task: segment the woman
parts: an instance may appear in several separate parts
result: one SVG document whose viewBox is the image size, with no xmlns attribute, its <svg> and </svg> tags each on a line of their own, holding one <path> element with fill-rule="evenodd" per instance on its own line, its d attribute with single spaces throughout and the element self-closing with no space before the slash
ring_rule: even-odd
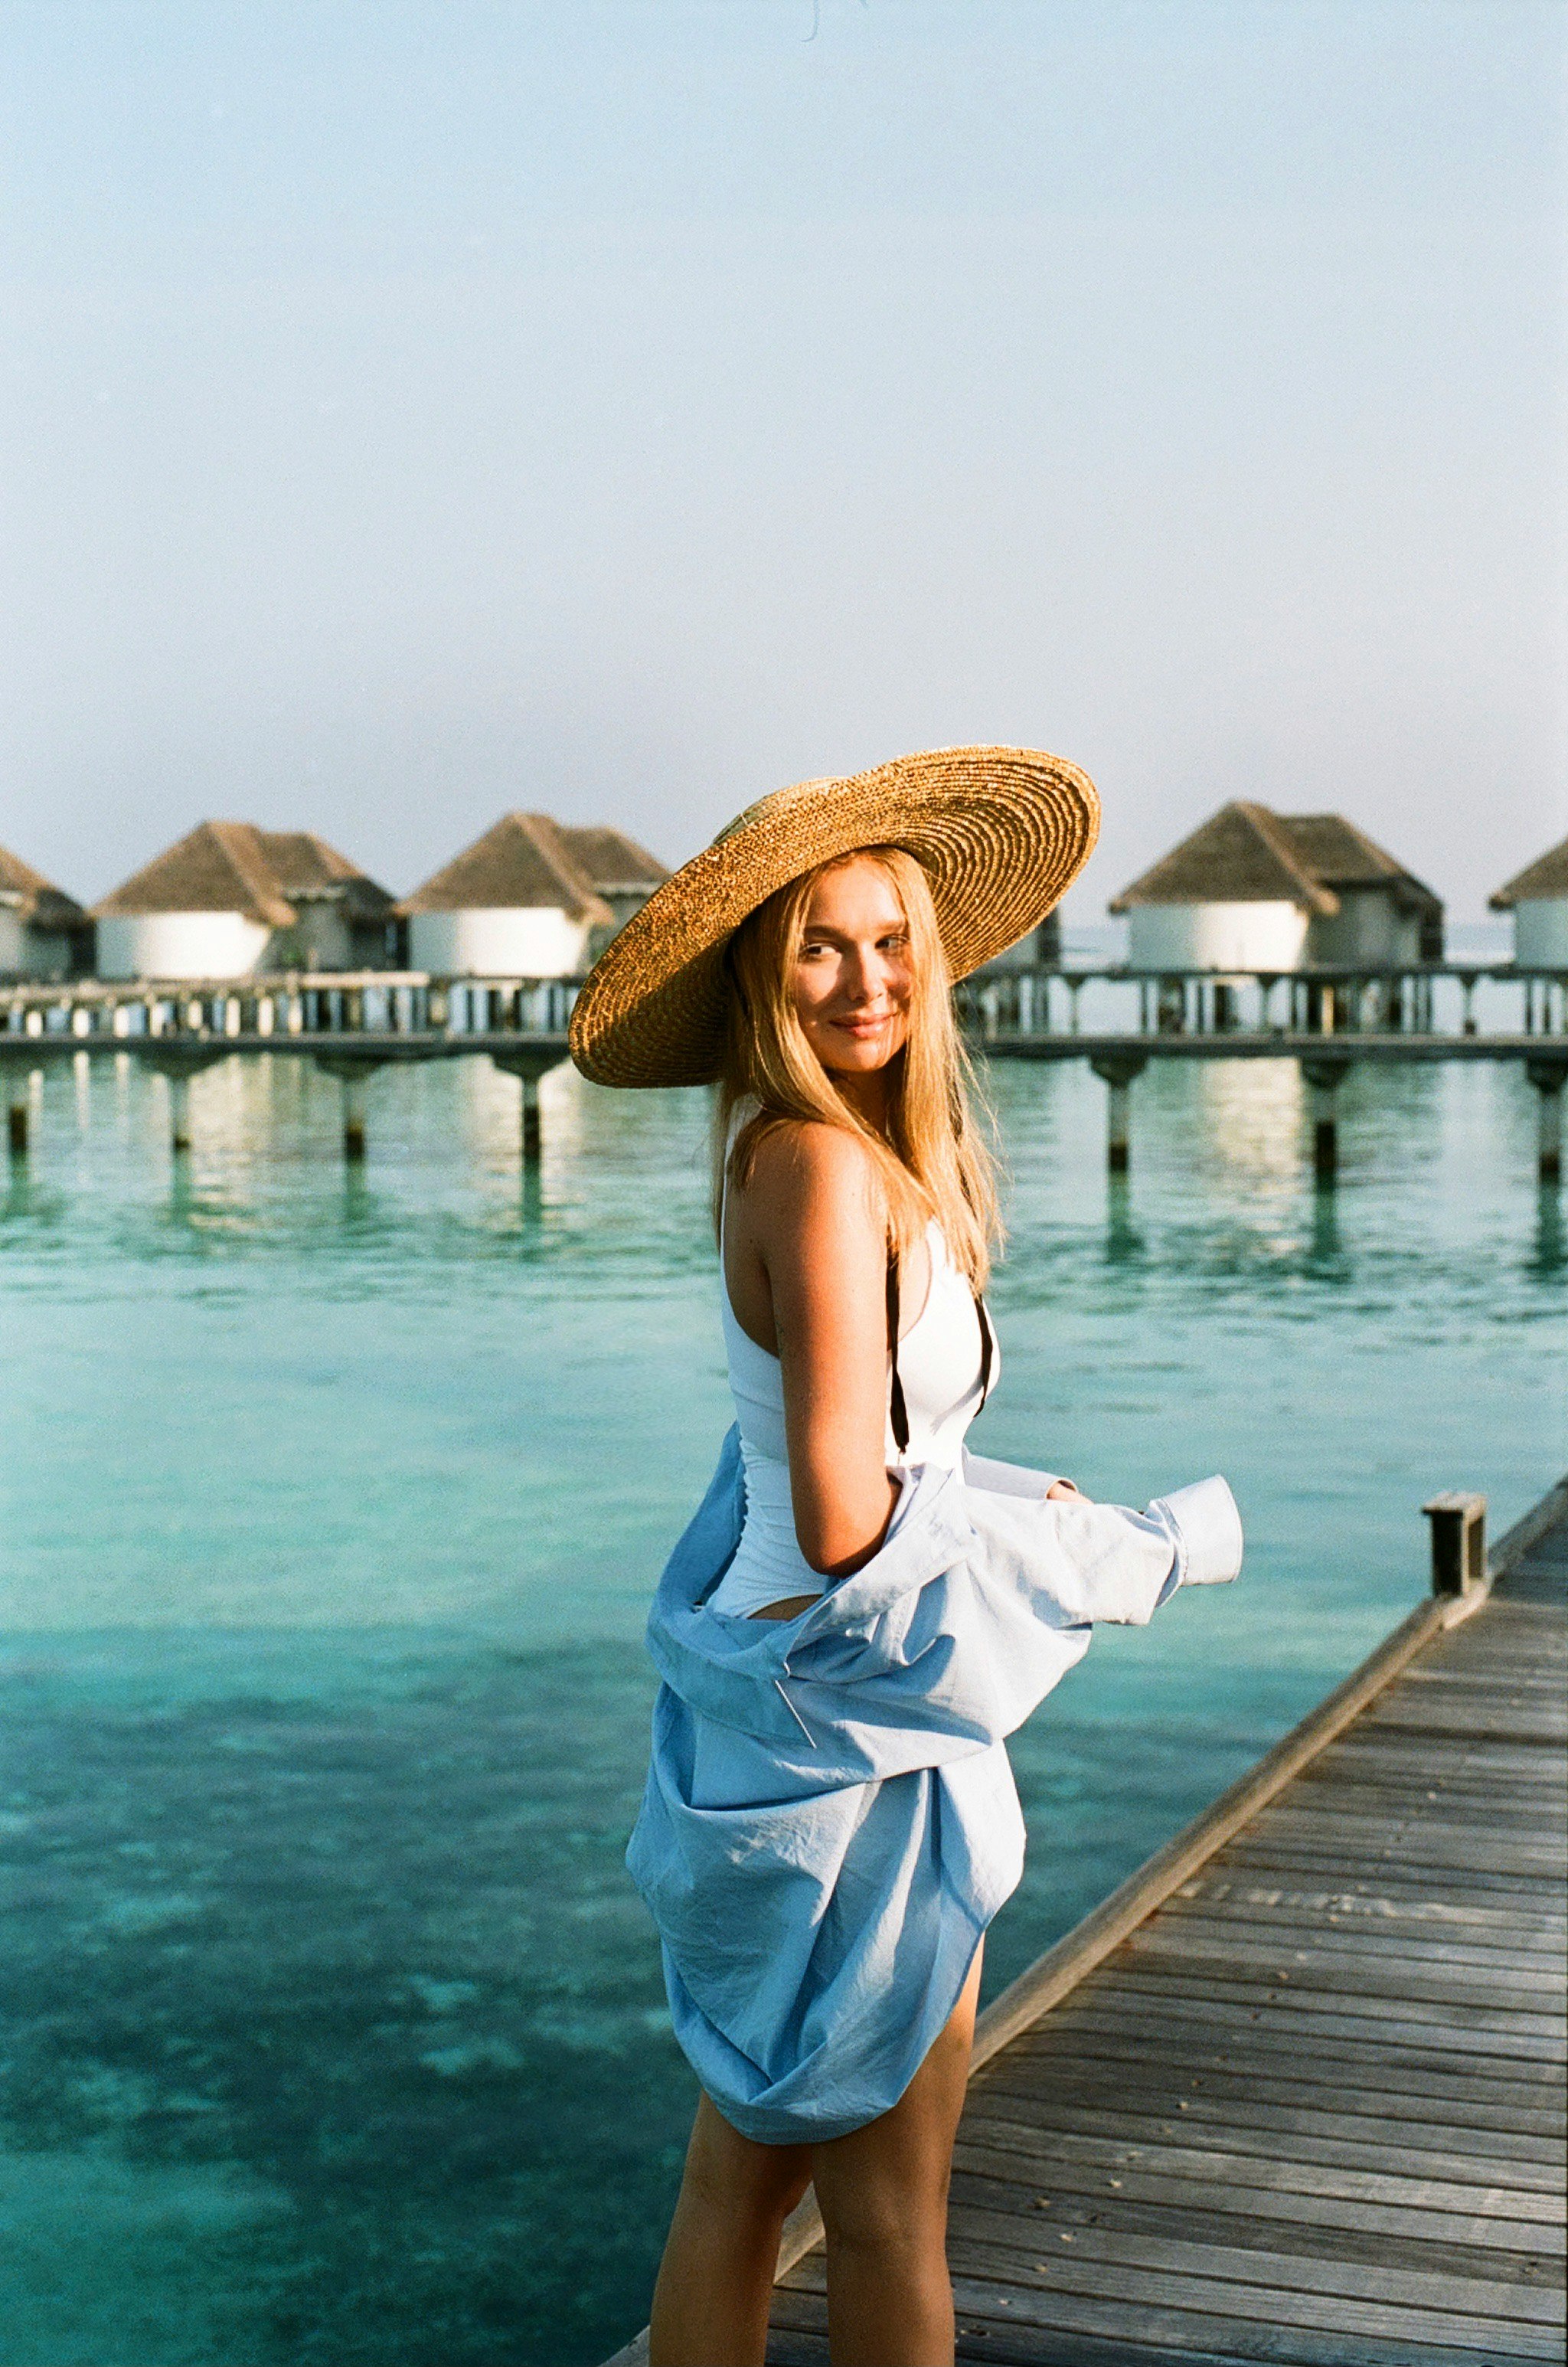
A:
<svg viewBox="0 0 1568 2367">
<path fill-rule="evenodd" d="M 943 2248 L 952 2147 L 965 2086 L 985 1929 L 1021 1873 L 1022 1826 L 1003 1740 L 1086 1648 L 1095 1618 L 1145 1620 L 1178 1584 L 1235 1575 L 1240 1527 L 1224 1480 L 1205 1480 L 1138 1513 L 1087 1502 L 1066 1480 L 970 1456 L 963 1437 L 996 1377 L 999 1357 L 982 1296 L 997 1227 L 990 1164 L 970 1111 L 950 982 L 1039 924 L 1092 848 L 1099 802 L 1081 773 L 1032 751 L 942 751 L 763 799 L 659 891 L 602 957 L 573 1014 L 572 1055 L 586 1073 L 615 1084 L 716 1082 L 716 1167 L 724 1322 L 737 1417 L 707 1497 L 663 1575 L 649 1631 L 660 1677 L 652 1769 L 627 1862 L 660 1925 L 673 2022 L 703 2090 L 651 2316 L 651 2367 L 745 2367 L 762 2361 L 781 2223 L 812 2184 L 826 2225 L 829 2343 L 836 2367 L 935 2367 L 953 2359 L 954 2317 Z"/>
</svg>

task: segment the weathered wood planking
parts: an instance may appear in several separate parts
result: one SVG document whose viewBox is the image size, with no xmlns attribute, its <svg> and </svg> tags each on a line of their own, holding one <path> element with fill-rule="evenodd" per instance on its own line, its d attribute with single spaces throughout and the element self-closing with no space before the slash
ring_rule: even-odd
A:
<svg viewBox="0 0 1568 2367">
<path fill-rule="evenodd" d="M 951 2237 L 962 2359 L 1043 2367 L 1506 2367 L 1563 2357 L 1564 1783 L 1568 1487 L 1557 1489 L 1498 1550 L 1490 1598 L 1426 1607 L 1242 1783 L 1021 1979 L 984 2017 L 956 2157 Z M 771 2367 L 826 2361 L 823 2263 L 809 2203 L 787 2236 L 769 2353 Z"/>
</svg>

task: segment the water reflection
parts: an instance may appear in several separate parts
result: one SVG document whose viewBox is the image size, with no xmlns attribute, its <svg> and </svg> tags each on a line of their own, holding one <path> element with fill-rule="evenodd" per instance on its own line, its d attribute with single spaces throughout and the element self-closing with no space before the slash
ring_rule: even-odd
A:
<svg viewBox="0 0 1568 2367">
<path fill-rule="evenodd" d="M 1105 1263 L 1114 1266 L 1132 1263 L 1143 1259 L 1146 1247 L 1145 1237 L 1134 1220 L 1129 1177 L 1123 1174 L 1111 1174 L 1107 1177 L 1107 1200 L 1105 1242 Z"/>
<path fill-rule="evenodd" d="M 1550 1275 L 1562 1270 L 1565 1261 L 1564 1232 L 1561 1185 L 1544 1184 L 1539 1188 L 1534 1252 L 1529 1270 L 1542 1275 Z"/>
<path fill-rule="evenodd" d="M 1332 1180 L 1317 1181 L 1313 1195 L 1309 1240 L 1304 1270 L 1317 1279 L 1338 1282 L 1349 1279 L 1349 1265 L 1345 1256 L 1340 1228 L 1338 1193 Z"/>
<path fill-rule="evenodd" d="M 1299 1062 L 1286 1059 L 1248 1059 L 1227 1063 L 1202 1062 L 1191 1091 L 1194 1118 L 1204 1140 L 1207 1164 L 1243 1177 L 1254 1192 L 1263 1185 L 1292 1193 L 1299 1178 L 1304 1091 Z"/>
</svg>

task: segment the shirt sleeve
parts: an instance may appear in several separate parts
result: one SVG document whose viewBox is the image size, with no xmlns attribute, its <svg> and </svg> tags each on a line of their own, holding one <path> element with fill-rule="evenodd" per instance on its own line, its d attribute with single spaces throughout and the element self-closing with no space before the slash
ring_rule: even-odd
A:
<svg viewBox="0 0 1568 2367">
<path fill-rule="evenodd" d="M 1148 1516 L 1168 1531 L 1174 1548 L 1173 1564 L 1158 1599 L 1162 1603 L 1181 1585 L 1229 1582 L 1239 1574 L 1243 1557 L 1243 1534 L 1238 1509 L 1227 1482 L 1215 1475 L 1156 1500 L 1148 1506 Z"/>
</svg>

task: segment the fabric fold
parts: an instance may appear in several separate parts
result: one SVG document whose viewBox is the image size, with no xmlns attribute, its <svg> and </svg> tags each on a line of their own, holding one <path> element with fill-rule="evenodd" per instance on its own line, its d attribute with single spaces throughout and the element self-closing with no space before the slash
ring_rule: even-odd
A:
<svg viewBox="0 0 1568 2367">
<path fill-rule="evenodd" d="M 847 2133 L 892 2108 L 952 2011 L 981 1935 L 1021 1875 L 1025 1834 L 1004 1742 L 1084 1653 L 1098 1621 L 1143 1624 L 1181 1584 L 1224 1582 L 1240 1570 L 1241 1523 L 1227 1484 L 1217 1477 L 1172 1492 L 1142 1512 L 1073 1497 L 1048 1501 L 1050 1476 L 966 1454 L 960 1469 L 912 1469 L 880 1551 L 792 1621 L 731 1619 L 707 1606 L 740 1536 L 745 1490 L 738 1433 L 730 1431 L 706 1495 L 665 1569 L 649 1621 L 649 1645 L 660 1676 L 649 1776 L 626 1863 L 660 1929 L 675 2033 L 705 2090 L 738 2130 L 764 2143 L 812 2143 Z"/>
</svg>

